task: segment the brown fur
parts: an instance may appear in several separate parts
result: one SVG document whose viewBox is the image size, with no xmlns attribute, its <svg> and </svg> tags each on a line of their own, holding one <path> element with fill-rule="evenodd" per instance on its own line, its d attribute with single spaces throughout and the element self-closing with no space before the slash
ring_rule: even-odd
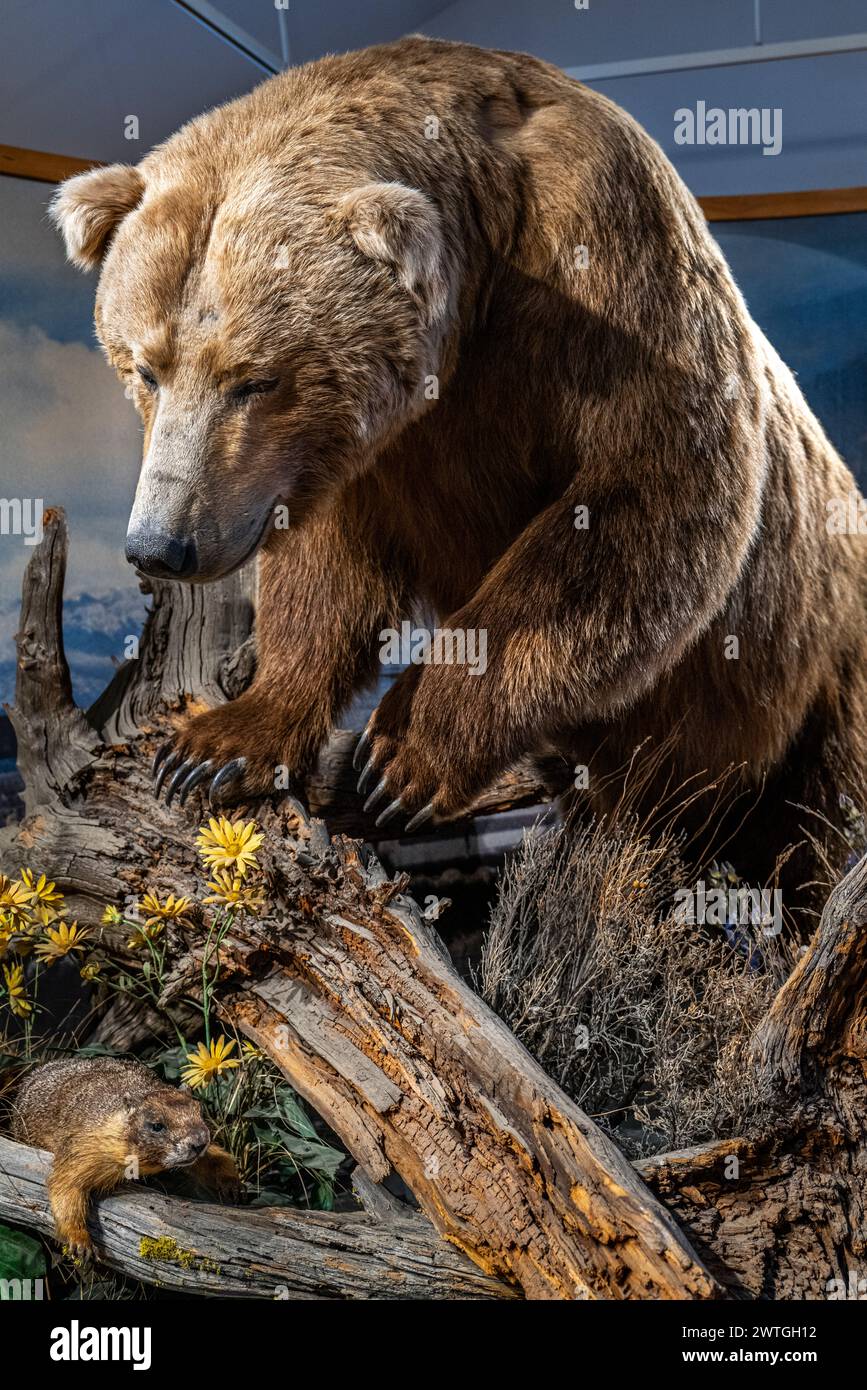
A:
<svg viewBox="0 0 867 1390">
<path fill-rule="evenodd" d="M 79 1254 L 92 1248 L 86 1220 L 90 1196 L 111 1192 L 126 1178 L 150 1175 L 177 1167 L 187 1168 L 202 1185 L 229 1197 L 238 1187 L 238 1173 L 232 1156 L 212 1143 L 198 1103 L 190 1093 L 164 1084 L 150 1068 L 136 1062 L 106 1057 L 88 1058 L 75 1057 L 38 1065 L 23 1081 L 13 1106 L 13 1138 L 55 1155 L 47 1186 L 58 1238 Z"/>
<path fill-rule="evenodd" d="M 798 802 L 834 814 L 836 789 L 860 785 L 867 763 L 867 537 L 828 534 L 826 503 L 856 488 L 785 367 L 753 323 L 695 202 L 655 143 L 618 107 L 534 58 L 414 38 L 295 69 L 191 123 L 134 169 L 85 175 L 62 186 L 55 211 L 74 259 L 102 266 L 95 318 L 107 354 L 133 389 L 144 420 L 146 463 L 133 520 L 194 537 L 200 580 L 231 570 L 261 542 L 257 677 L 240 700 L 191 720 L 178 745 L 190 760 L 248 758 L 241 794 L 272 789 L 275 765 L 304 769 L 356 688 L 375 673 L 379 631 L 423 607 L 450 628 L 487 629 L 488 671 L 480 678 L 461 665 L 416 666 L 399 680 L 374 717 L 373 754 L 391 795 L 449 817 L 526 750 L 553 750 L 565 767 L 590 763 L 592 792 L 644 741 L 679 736 L 666 776 L 688 777 L 742 764 L 742 786 L 761 801 L 761 826 L 740 841 L 741 870 L 763 877 L 799 826 Z M 276 502 L 289 504 L 289 529 L 268 524 Z M 241 380 L 266 382 L 261 394 L 238 400 Z M 160 392 L 146 389 L 134 364 L 152 369 Z M 574 528 L 575 506 L 589 507 L 590 529 Z M 725 659 L 727 636 L 738 636 L 740 659 Z M 424 397 L 429 375 L 439 378 L 438 400 Z M 588 247 L 589 268 L 576 268 L 577 247 Z M 438 118 L 438 138 L 425 138 L 428 117 Z"/>
</svg>

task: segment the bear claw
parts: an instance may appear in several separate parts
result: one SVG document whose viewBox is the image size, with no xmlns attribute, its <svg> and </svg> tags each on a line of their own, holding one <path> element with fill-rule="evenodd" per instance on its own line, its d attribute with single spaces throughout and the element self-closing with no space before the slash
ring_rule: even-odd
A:
<svg viewBox="0 0 867 1390">
<path fill-rule="evenodd" d="M 220 798 L 218 794 L 226 784 L 235 781 L 239 774 L 243 773 L 247 763 L 247 758 L 242 756 L 227 763 L 218 771 L 211 782 L 208 795 L 209 805 L 212 811 L 218 809 L 220 802 Z"/>
<path fill-rule="evenodd" d="M 359 794 L 363 794 L 367 791 L 373 775 L 376 771 L 375 761 L 372 755 L 362 769 L 357 785 L 357 790 Z"/>
<path fill-rule="evenodd" d="M 369 732 L 366 728 L 362 733 L 356 746 L 353 757 L 353 766 L 354 770 L 359 771 L 364 763 L 371 745 L 371 740 Z M 365 772 L 370 766 L 370 762 L 368 762 Z"/>
<path fill-rule="evenodd" d="M 429 802 L 408 820 L 403 833 L 411 833 L 421 827 L 434 818 L 433 801 Z"/>
<path fill-rule="evenodd" d="M 163 760 L 155 777 L 154 786 L 154 796 L 159 800 L 163 784 L 169 772 L 173 771 L 177 766 L 181 760 L 181 752 L 175 751 Z"/>
<path fill-rule="evenodd" d="M 387 785 L 386 778 L 383 776 L 365 802 L 363 808 L 364 812 L 370 811 L 387 794 Z"/>
<path fill-rule="evenodd" d="M 389 803 L 389 804 L 377 817 L 375 823 L 376 827 L 383 827 L 389 823 L 402 811 L 406 810 L 402 799 L 399 797 Z"/>
<path fill-rule="evenodd" d="M 183 805 L 194 788 L 208 779 L 207 796 L 210 808 L 214 810 L 218 808 L 223 790 L 240 777 L 247 765 L 247 759 L 243 757 L 234 758 L 214 771 L 214 761 L 210 758 L 199 764 L 193 759 L 185 759 L 180 751 L 171 752 L 167 757 L 161 748 L 159 762 L 155 759 L 156 767 L 153 790 L 156 799 L 160 798 L 165 782 L 169 778 L 165 791 L 165 805 L 169 806 L 177 794 L 179 805 Z"/>
<path fill-rule="evenodd" d="M 168 740 L 161 745 L 157 750 L 153 759 L 151 771 L 152 777 L 156 777 L 161 764 L 173 749 L 173 744 L 172 740 Z"/>
<path fill-rule="evenodd" d="M 195 762 L 191 758 L 181 762 L 180 766 L 174 771 L 166 787 L 165 804 L 169 806 L 175 794 L 181 785 L 195 769 Z"/>
<path fill-rule="evenodd" d="M 212 760 L 208 759 L 193 770 L 186 779 L 180 788 L 178 796 L 179 805 L 184 805 L 191 791 L 213 771 L 214 764 Z"/>
</svg>

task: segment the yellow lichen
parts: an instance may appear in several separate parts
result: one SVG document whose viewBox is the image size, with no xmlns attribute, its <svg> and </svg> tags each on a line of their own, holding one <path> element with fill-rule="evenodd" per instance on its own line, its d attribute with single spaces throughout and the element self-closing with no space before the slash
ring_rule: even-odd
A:
<svg viewBox="0 0 867 1390">
<path fill-rule="evenodd" d="M 140 1254 L 143 1259 L 155 1262 L 166 1262 L 175 1264 L 186 1270 L 208 1272 L 216 1274 L 221 1273 L 219 1265 L 212 1261 L 180 1246 L 174 1238 L 166 1236 L 160 1238 L 142 1237 L 140 1241 Z"/>
</svg>

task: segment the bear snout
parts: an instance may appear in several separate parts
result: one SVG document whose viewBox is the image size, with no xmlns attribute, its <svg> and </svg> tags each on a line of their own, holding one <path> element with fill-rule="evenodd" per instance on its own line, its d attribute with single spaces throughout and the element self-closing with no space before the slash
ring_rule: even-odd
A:
<svg viewBox="0 0 867 1390">
<path fill-rule="evenodd" d="M 164 532 L 152 526 L 142 525 L 128 532 L 125 551 L 127 561 L 143 573 L 153 577 L 171 579 L 186 579 L 195 574 L 198 562 L 195 542 L 190 537 Z"/>
</svg>

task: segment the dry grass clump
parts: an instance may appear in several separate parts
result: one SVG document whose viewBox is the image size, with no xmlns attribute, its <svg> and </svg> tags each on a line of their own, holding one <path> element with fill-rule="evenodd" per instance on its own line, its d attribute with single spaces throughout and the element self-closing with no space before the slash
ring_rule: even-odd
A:
<svg viewBox="0 0 867 1390">
<path fill-rule="evenodd" d="M 675 890 L 693 886 L 673 837 L 664 831 L 653 839 L 627 818 L 612 826 L 595 823 L 576 830 L 529 835 L 505 870 L 482 955 L 478 984 L 480 991 L 554 1079 L 634 1157 L 752 1131 L 767 1118 L 771 1099 L 744 1060 L 749 1039 L 793 963 L 783 940 L 765 937 L 759 928 L 738 927 L 734 944 L 724 928 L 686 923 L 673 912 Z"/>
</svg>

